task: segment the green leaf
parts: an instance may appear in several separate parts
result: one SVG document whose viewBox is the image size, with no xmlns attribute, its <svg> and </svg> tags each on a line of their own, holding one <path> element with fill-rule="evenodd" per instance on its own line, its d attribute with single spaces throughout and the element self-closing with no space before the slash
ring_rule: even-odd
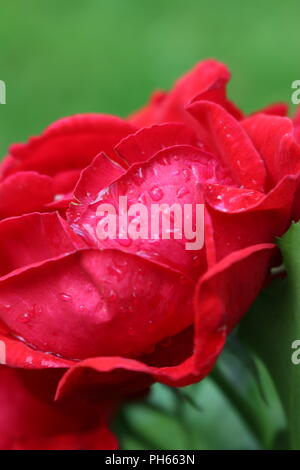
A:
<svg viewBox="0 0 300 470">
<path fill-rule="evenodd" d="M 159 384 L 154 385 L 148 399 L 140 402 L 127 404 L 122 410 L 115 423 L 114 430 L 118 436 L 121 448 L 125 450 L 150 449 L 174 450 L 179 449 L 185 450 L 206 449 L 210 450 L 227 449 L 261 449 L 261 446 L 235 408 L 210 377 L 200 383 L 186 388 L 183 393 L 192 398 L 188 400 L 180 394 L 174 394 L 174 390 Z"/>
<path fill-rule="evenodd" d="M 285 427 L 285 420 L 281 405 L 270 375 L 259 358 L 241 344 L 233 349 L 231 345 L 228 344 L 212 373 L 211 377 L 245 423 L 254 436 L 264 449 L 272 449 L 275 438 Z"/>
<path fill-rule="evenodd" d="M 291 449 L 300 449 L 300 365 L 292 364 L 292 355 L 294 351 L 291 346 L 295 340 L 300 340 L 300 223 L 292 225 L 287 233 L 279 240 L 278 244 L 281 250 L 288 277 L 275 280 L 268 288 L 263 291 L 242 323 L 240 330 L 240 335 L 262 359 L 269 370 L 279 394 L 288 419 L 288 442 Z"/>
<path fill-rule="evenodd" d="M 271 380 L 260 362 L 237 339 L 232 337 L 225 349 L 212 375 L 200 383 L 180 389 L 174 389 L 158 384 L 152 387 L 151 393 L 145 400 L 125 405 L 115 423 L 115 431 L 120 439 L 121 448 L 126 450 L 139 449 L 254 449 L 269 448 L 283 426 L 282 411 L 274 394 Z M 262 387 L 265 399 L 262 398 L 261 389 Z"/>
</svg>

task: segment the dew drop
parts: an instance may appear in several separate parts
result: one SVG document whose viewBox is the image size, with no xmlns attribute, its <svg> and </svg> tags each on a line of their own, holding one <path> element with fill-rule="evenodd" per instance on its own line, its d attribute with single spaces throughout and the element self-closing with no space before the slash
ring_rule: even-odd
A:
<svg viewBox="0 0 300 470">
<path fill-rule="evenodd" d="M 26 312 L 19 315 L 18 320 L 23 323 L 28 323 L 30 320 L 30 316 L 29 312 Z"/>
<path fill-rule="evenodd" d="M 133 180 L 134 183 L 139 186 L 140 185 L 144 182 L 145 178 L 143 170 L 143 168 L 139 167 L 132 176 Z"/>
<path fill-rule="evenodd" d="M 124 273 L 122 267 L 116 263 L 112 263 L 114 264 L 109 265 L 107 269 L 108 273 L 113 276 L 117 279 L 122 279 L 124 275 Z"/>
<path fill-rule="evenodd" d="M 154 186 L 149 192 L 150 196 L 151 196 L 152 200 L 156 201 L 160 201 L 163 197 L 164 193 L 163 192 L 158 186 Z"/>
<path fill-rule="evenodd" d="M 115 289 L 110 289 L 109 294 L 108 292 L 108 297 L 109 301 L 114 302 L 116 299 L 117 301 L 117 295 L 115 291 L 113 290 Z"/>
<path fill-rule="evenodd" d="M 176 195 L 176 197 L 181 198 L 186 195 L 190 193 L 189 192 L 187 188 L 183 187 L 182 187 L 178 189 Z"/>
<path fill-rule="evenodd" d="M 146 205 L 147 203 L 147 198 L 145 194 L 144 193 L 142 194 L 138 197 L 138 202 L 143 204 Z"/>
<path fill-rule="evenodd" d="M 124 247 L 129 247 L 131 245 L 132 241 L 130 238 L 124 239 L 120 239 L 120 238 L 117 240 L 120 245 Z"/>
<path fill-rule="evenodd" d="M 166 166 L 170 164 L 170 158 L 166 157 L 162 157 L 160 160 L 160 162 L 159 162 L 162 166 Z"/>
<path fill-rule="evenodd" d="M 183 169 L 182 172 L 183 176 L 185 180 L 185 181 L 189 181 L 190 177 L 190 171 L 187 169 Z"/>
<path fill-rule="evenodd" d="M 70 302 L 72 300 L 72 296 L 70 295 L 65 293 L 61 293 L 60 296 L 61 299 L 65 302 Z"/>
<path fill-rule="evenodd" d="M 31 365 L 33 364 L 33 356 L 27 356 L 25 359 L 26 364 Z"/>
<path fill-rule="evenodd" d="M 18 320 L 23 323 L 27 323 L 31 321 L 35 315 L 37 310 L 35 305 L 30 309 L 22 313 L 18 316 Z M 38 311 L 40 312 L 41 310 L 39 309 Z"/>
</svg>

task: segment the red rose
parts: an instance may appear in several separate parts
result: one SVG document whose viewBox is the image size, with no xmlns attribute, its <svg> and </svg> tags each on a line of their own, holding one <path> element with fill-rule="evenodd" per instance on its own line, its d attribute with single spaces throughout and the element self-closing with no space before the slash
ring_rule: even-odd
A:
<svg viewBox="0 0 300 470">
<path fill-rule="evenodd" d="M 122 138 L 135 131 L 136 127 L 118 117 L 98 114 L 87 114 L 62 119 L 53 124 L 44 131 L 41 136 L 31 138 L 27 144 L 16 144 L 11 146 L 9 155 L 5 158 L 0 167 L 0 219 L 37 211 L 47 211 L 54 210 L 67 206 L 73 190 L 80 175 L 81 170 L 88 165 L 99 151 L 103 151 L 110 155 L 114 147 Z"/>
<path fill-rule="evenodd" d="M 296 138 L 299 144 L 300 142 L 300 109 L 299 107 L 297 114 L 296 114 L 294 122 L 295 126 Z"/>
<path fill-rule="evenodd" d="M 125 394 L 146 387 L 155 380 L 171 385 L 180 386 L 196 382 L 209 373 L 224 345 L 228 334 L 247 310 L 266 280 L 274 251 L 273 241 L 288 228 L 293 216 L 296 192 L 299 186 L 300 148 L 295 138 L 294 124 L 285 114 L 286 108 L 282 105 L 273 106 L 247 118 L 226 98 L 227 69 L 212 60 L 199 65 L 176 84 L 172 92 L 156 94 L 150 105 L 126 121 L 107 116 L 84 116 L 63 120 L 52 126 L 41 136 L 22 146 L 13 146 L 2 167 L 0 221 L 0 296 L 1 340 L 6 344 L 6 361 L 9 366 L 28 369 L 70 369 L 60 381 L 56 396 L 61 397 L 78 386 L 89 384 L 104 384 Z M 131 203 L 142 202 L 147 208 L 154 202 L 180 205 L 205 203 L 205 246 L 196 252 L 186 250 L 183 240 L 104 240 L 97 236 L 97 207 L 100 202 L 113 204 L 119 196 L 127 196 Z"/>
<path fill-rule="evenodd" d="M 11 450 L 79 450 L 85 449 L 98 450 L 116 449 L 118 445 L 115 438 L 107 427 L 105 421 L 111 412 L 111 406 L 106 400 L 101 407 L 94 404 L 91 396 L 74 400 L 68 399 L 67 403 L 62 402 L 58 403 L 53 403 L 53 391 L 58 378 L 61 374 L 52 374 L 47 371 L 34 371 L 18 370 L 6 367 L 0 365 L 0 400 L 1 404 L 0 425 L 0 449 Z M 32 389 L 36 387 L 38 391 Z"/>
</svg>

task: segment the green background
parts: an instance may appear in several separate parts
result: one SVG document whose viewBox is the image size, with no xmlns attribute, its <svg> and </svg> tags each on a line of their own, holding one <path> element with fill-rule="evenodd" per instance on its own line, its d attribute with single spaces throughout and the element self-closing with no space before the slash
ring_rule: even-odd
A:
<svg viewBox="0 0 300 470">
<path fill-rule="evenodd" d="M 229 94 L 246 110 L 250 111 L 276 100 L 290 101 L 291 82 L 300 78 L 299 49 L 300 0 L 253 0 L 249 2 L 238 0 L 215 1 L 207 0 L 43 0 L 15 0 L 11 2 L 0 0 L 0 79 L 7 82 L 7 105 L 0 105 L 0 156 L 5 153 L 8 145 L 38 133 L 51 122 L 63 116 L 83 112 L 98 112 L 113 113 L 124 116 L 144 104 L 152 90 L 156 88 L 168 88 L 174 80 L 200 60 L 211 56 L 227 63 L 234 74 Z"/>
<path fill-rule="evenodd" d="M 153 90 L 159 88 L 167 89 L 182 74 L 202 59 L 213 57 L 226 63 L 232 71 L 233 77 L 230 87 L 230 95 L 247 113 L 276 101 L 290 102 L 292 82 L 300 78 L 299 43 L 300 0 L 253 0 L 249 2 L 238 0 L 217 1 L 201 0 L 59 0 L 15 0 L 11 3 L 0 0 L 0 79 L 5 81 L 7 86 L 7 105 L 0 105 L 0 157 L 5 154 L 9 145 L 39 133 L 51 122 L 66 115 L 89 112 L 111 113 L 125 116 L 144 104 Z M 113 424 L 124 449 L 155 448 L 254 449 L 274 447 L 274 438 L 278 448 L 285 447 L 284 434 L 280 440 L 280 430 L 286 430 L 285 418 L 270 378 L 257 358 L 244 358 L 247 354 L 240 345 L 242 353 L 224 352 L 215 375 L 195 386 L 178 393 L 159 385 L 155 386 L 147 402 L 127 404 Z M 248 366 L 254 361 L 256 366 Z"/>
</svg>

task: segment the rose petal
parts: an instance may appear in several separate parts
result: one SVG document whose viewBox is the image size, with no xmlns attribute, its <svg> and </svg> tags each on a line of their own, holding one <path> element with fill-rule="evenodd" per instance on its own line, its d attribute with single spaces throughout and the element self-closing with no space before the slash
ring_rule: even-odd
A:
<svg viewBox="0 0 300 470">
<path fill-rule="evenodd" d="M 74 362 L 62 358 L 56 355 L 50 354 L 37 350 L 26 344 L 22 337 L 13 336 L 9 328 L 0 321 L 0 339 L 5 348 L 5 364 L 12 368 L 35 369 L 48 369 L 67 368 L 72 366 Z M 10 311 L 12 307 L 10 304 L 2 304 L 0 309 Z"/>
<path fill-rule="evenodd" d="M 126 173 L 125 169 L 106 156 L 106 155 L 102 153 L 97 155 L 90 165 L 84 169 L 79 180 L 74 192 L 74 196 L 79 202 L 87 204 L 93 202 L 98 196 L 99 192 L 105 188 Z M 97 188 L 96 193 L 95 188 Z"/>
<path fill-rule="evenodd" d="M 178 123 L 165 123 L 167 124 L 155 125 L 148 128 L 144 128 L 133 134 L 125 138 L 116 146 L 115 150 L 124 160 L 130 164 L 144 162 L 148 160 L 161 150 L 167 147 L 184 144 L 197 146 L 197 140 L 193 132 L 188 128 L 182 124 Z"/>
<path fill-rule="evenodd" d="M 202 187 L 204 192 L 206 201 L 213 207 L 218 210 L 227 213 L 232 213 L 245 212 L 258 204 L 261 200 L 265 198 L 265 194 L 263 193 L 245 188 L 240 188 L 216 184 L 210 184 L 204 183 Z"/>
<path fill-rule="evenodd" d="M 53 183 L 55 196 L 63 196 L 68 193 L 74 189 L 79 179 L 81 173 L 81 169 L 75 169 L 67 170 L 69 169 L 66 170 L 56 174 L 53 178 Z"/>
<path fill-rule="evenodd" d="M 0 366 L 0 400 L 1 404 L 0 427 L 0 450 L 72 450 L 117 449 L 117 442 L 115 438 L 107 428 L 106 420 L 111 412 L 112 405 L 107 401 L 97 405 L 88 404 L 87 399 L 74 400 L 66 405 L 56 404 L 45 399 L 37 398 L 30 386 L 33 379 L 48 384 L 53 388 L 48 379 L 49 375 L 43 371 L 30 372 L 20 371 Z"/>
<path fill-rule="evenodd" d="M 168 93 L 164 93 L 155 94 L 151 100 L 149 105 L 132 116 L 129 120 L 135 125 L 142 127 L 165 122 L 182 122 L 187 123 L 193 126 L 193 122 L 187 114 L 184 107 L 200 95 L 207 96 L 207 99 L 215 101 L 221 104 L 225 107 L 237 117 L 240 118 L 241 114 L 226 98 L 226 94 L 225 87 L 230 78 L 230 73 L 225 65 L 214 60 L 206 60 L 198 64 L 188 73 L 176 82 L 172 90 Z"/>
<path fill-rule="evenodd" d="M 136 131 L 135 127 L 129 123 L 121 119 L 114 116 L 97 114 L 89 114 L 85 115 L 77 115 L 67 118 L 61 119 L 47 128 L 41 136 L 31 138 L 28 143 L 22 144 L 15 144 L 10 149 L 10 154 L 15 163 L 14 167 L 11 165 L 4 170 L 4 176 L 7 176 L 13 172 L 18 171 L 37 171 L 41 173 L 53 176 L 62 171 L 81 169 L 87 166 L 96 155 L 102 151 L 109 155 L 112 159 L 115 155 L 112 148 L 123 138 L 129 134 Z"/>
<path fill-rule="evenodd" d="M 97 199 L 92 203 L 71 206 L 68 215 L 68 219 L 74 231 L 82 236 L 87 243 L 92 247 L 116 249 L 137 255 L 153 262 L 177 271 L 190 277 L 197 276 L 206 269 L 205 252 L 201 246 L 186 250 L 187 240 L 183 233 L 181 238 L 174 238 L 173 229 L 176 237 L 175 230 L 182 230 L 182 223 L 180 227 L 170 225 L 170 233 L 163 233 L 162 223 L 159 227 L 159 233 L 150 234 L 149 226 L 151 226 L 150 215 L 154 204 L 167 204 L 171 206 L 176 203 L 185 216 L 186 204 L 193 204 L 192 209 L 194 218 L 196 205 L 204 202 L 199 183 L 206 181 L 227 181 L 228 179 L 212 155 L 208 155 L 196 147 L 179 145 L 160 151 L 150 160 L 140 165 L 136 164 L 129 169 L 127 173 L 108 188 L 104 189 L 101 180 L 93 179 L 95 186 L 89 185 L 90 194 L 97 194 Z M 98 229 L 101 218 L 98 211 L 102 204 L 111 204 L 119 214 L 119 196 L 127 196 L 129 205 L 138 203 L 143 204 L 147 211 L 148 229 L 147 233 L 148 239 L 133 239 L 129 236 L 123 240 L 117 234 L 103 240 L 99 238 Z M 200 233 L 202 225 L 197 229 Z M 141 221 L 138 216 L 137 222 Z"/>
<path fill-rule="evenodd" d="M 88 250 L 43 264 L 0 281 L 0 317 L 14 335 L 27 345 L 41 351 L 59 355 L 71 360 L 102 355 L 122 355 L 132 357 L 146 352 L 164 338 L 179 333 L 192 323 L 191 301 L 193 285 L 174 273 L 134 256 L 115 251 L 96 251 Z"/>
<path fill-rule="evenodd" d="M 253 190 L 263 191 L 265 182 L 266 174 L 265 168 L 261 158 L 250 139 L 239 123 L 227 112 L 220 106 L 214 103 L 206 101 L 200 101 L 192 104 L 188 107 L 188 111 L 194 116 L 207 132 L 209 139 L 214 150 L 220 158 L 225 166 L 229 169 L 234 180 L 241 185 Z"/>
<path fill-rule="evenodd" d="M 45 205 L 54 199 L 53 184 L 51 178 L 32 172 L 21 172 L 8 177 L 7 179 L 0 183 L 0 219 L 16 216 L 42 209 Z"/>
<path fill-rule="evenodd" d="M 263 114 L 259 114 L 243 121 L 243 126 L 255 146 L 264 160 L 266 166 L 268 171 L 268 186 L 272 187 L 281 179 L 287 175 L 294 175 L 300 172 L 300 146 L 296 144 L 295 140 L 293 122 L 289 119 L 276 116 L 268 116 Z"/>
<path fill-rule="evenodd" d="M 86 245 L 70 229 L 62 218 L 57 213 L 45 214 L 36 213 L 4 220 L 0 222 L 0 280 L 10 276 L 15 272 L 25 270 L 34 265 L 72 253 L 78 249 L 83 249 Z"/>
<path fill-rule="evenodd" d="M 199 281 L 195 298 L 196 315 L 195 320 L 195 347 L 193 355 L 181 363 L 171 367 L 163 366 L 149 366 L 140 361 L 118 357 L 100 357 L 86 360 L 75 365 L 65 374 L 60 383 L 57 392 L 57 397 L 63 397 L 84 384 L 97 383 L 107 387 L 119 384 L 120 393 L 130 383 L 131 390 L 138 389 L 149 385 L 149 380 L 161 382 L 173 386 L 183 386 L 197 382 L 207 375 L 211 370 L 224 345 L 228 332 L 247 310 L 262 286 L 275 246 L 270 244 L 263 244 L 250 247 L 231 254 L 222 260 L 207 272 Z M 238 291 L 238 298 L 235 305 L 235 296 Z M 232 308 L 232 316 L 229 316 Z"/>
<path fill-rule="evenodd" d="M 230 253 L 248 246 L 260 243 L 274 242 L 276 237 L 281 236 L 287 229 L 291 221 L 294 202 L 300 182 L 300 175 L 297 177 L 288 176 L 281 180 L 275 188 L 266 195 L 259 193 L 254 193 L 249 195 L 249 190 L 232 188 L 228 189 L 217 185 L 210 185 L 210 189 L 207 188 L 205 195 L 210 208 L 208 208 L 211 217 L 211 221 L 213 229 L 217 259 L 220 259 Z"/>
<path fill-rule="evenodd" d="M 264 108 L 260 110 L 253 113 L 253 115 L 260 114 L 264 113 L 263 114 L 279 116 L 285 117 L 288 115 L 288 111 L 289 109 L 287 104 L 282 102 L 283 103 L 279 102 L 281 103 L 277 103 L 267 106 Z"/>
</svg>

